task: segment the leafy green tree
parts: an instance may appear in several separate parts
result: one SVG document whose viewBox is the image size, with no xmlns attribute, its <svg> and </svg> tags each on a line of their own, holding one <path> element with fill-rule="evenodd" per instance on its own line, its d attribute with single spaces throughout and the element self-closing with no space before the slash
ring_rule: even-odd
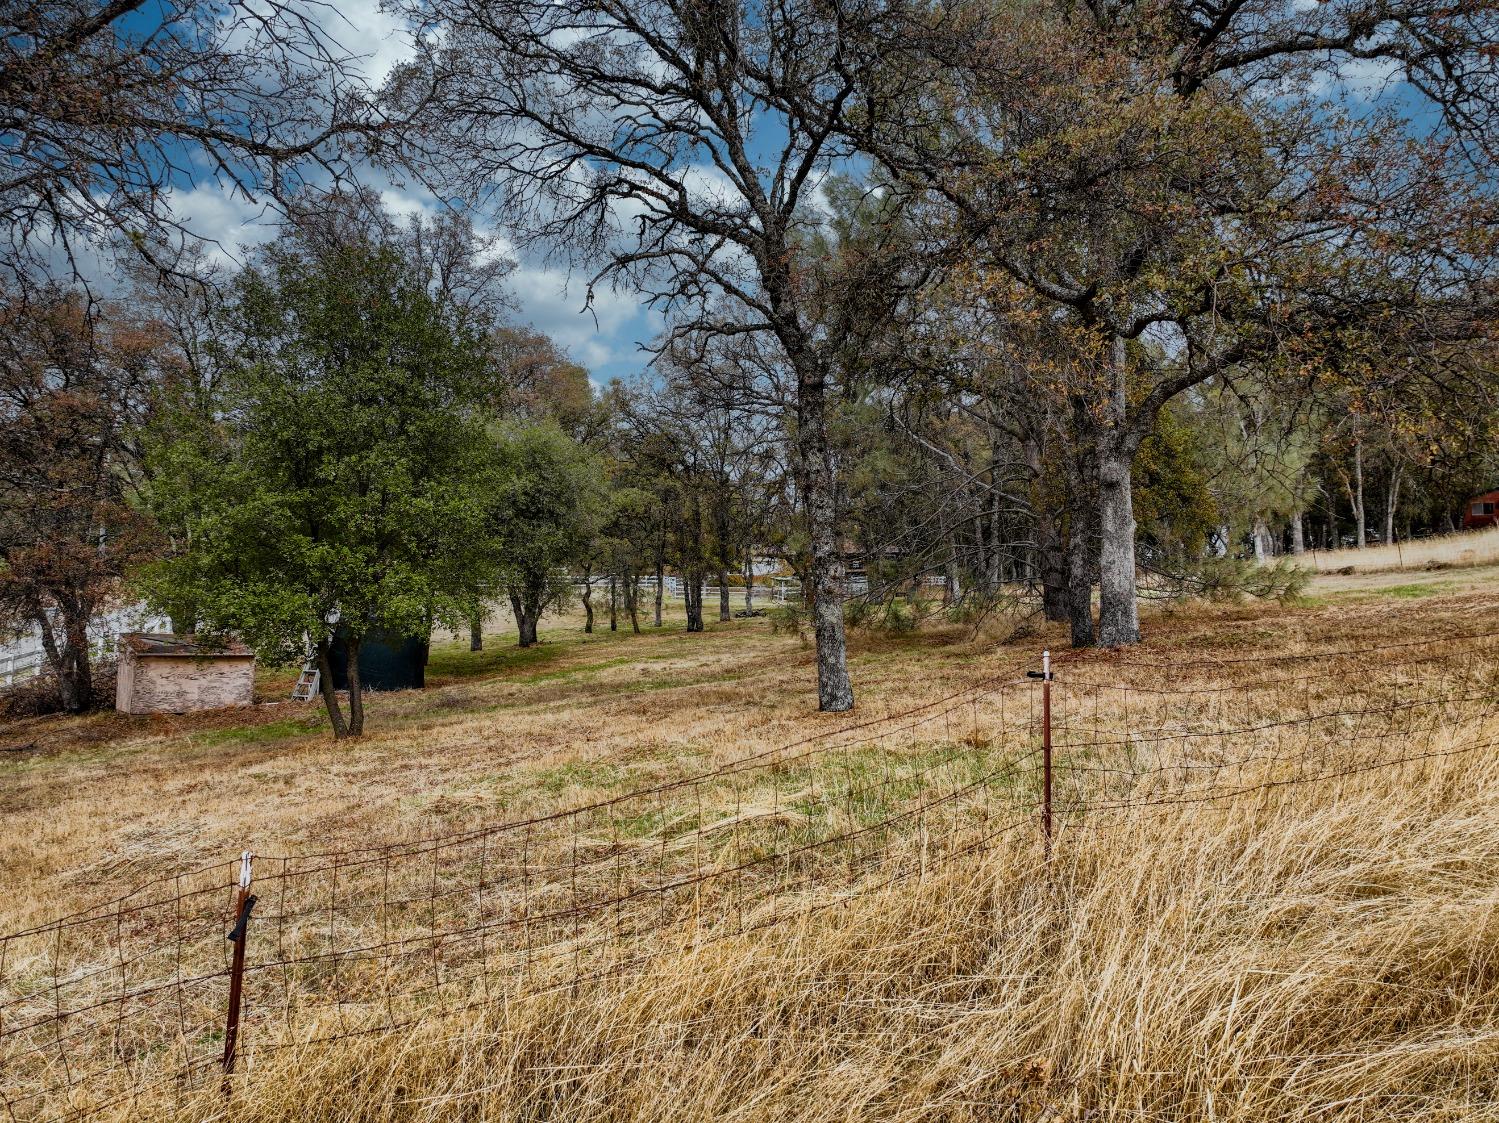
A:
<svg viewBox="0 0 1499 1123">
<path fill-rule="evenodd" d="M 856 21 L 839 45 L 870 63 L 860 74 L 866 126 L 851 139 L 903 178 L 900 187 L 943 216 L 929 225 L 946 259 L 980 264 L 1024 287 L 1075 358 L 1058 388 L 1072 442 L 1084 455 L 1072 501 L 1087 498 L 1096 535 L 1100 593 L 1098 642 L 1109 647 L 1139 642 L 1133 477 L 1138 455 L 1167 403 L 1250 365 L 1278 360 L 1307 332 L 1325 333 L 1354 322 L 1405 321 L 1426 346 L 1445 338 L 1431 317 L 1408 315 L 1422 305 L 1474 306 L 1469 335 L 1493 292 L 1492 222 L 1492 7 L 1471 18 L 1413 3 L 1271 5 L 1210 0 L 1200 5 L 959 3 L 910 13 L 910 24 L 864 38 Z M 1384 60 L 1410 83 L 1378 113 L 1328 97 L 1325 80 L 1368 60 Z M 1426 137 L 1400 117 L 1414 115 L 1441 124 Z"/>
<path fill-rule="evenodd" d="M 320 669 L 322 694 L 336 738 L 363 733 L 364 712 L 357 658 L 363 641 L 373 634 L 426 635 L 433 621 L 461 619 L 486 556 L 482 534 L 488 512 L 479 490 L 492 445 L 479 404 L 490 396 L 484 326 L 427 283 L 419 264 L 379 227 L 340 220 L 330 224 L 310 221 L 294 226 L 236 279 L 229 297 L 227 358 L 210 413 L 196 401 L 165 409 L 149 443 L 152 506 L 183 548 L 152 571 L 147 587 L 156 603 L 190 600 L 207 630 L 239 633 L 263 655 L 290 662 L 311 642 Z M 333 686 L 330 656 L 336 628 L 348 645 L 349 714 L 346 720 Z"/>
<path fill-rule="evenodd" d="M 521 648 L 537 643 L 537 627 L 542 614 L 567 594 L 570 567 L 584 558 L 591 543 L 598 538 L 609 509 L 602 468 L 597 456 L 567 436 L 553 422 L 510 422 L 497 426 L 490 434 L 478 485 L 484 495 L 482 541 L 490 552 L 495 584 L 505 590 L 516 620 Z"/>
<path fill-rule="evenodd" d="M 1135 503 L 1142 541 L 1158 559 L 1185 560 L 1202 556 L 1210 535 L 1216 530 L 1220 512 L 1203 470 L 1202 434 L 1183 409 L 1169 407 L 1161 412 L 1154 432 L 1144 440 L 1136 460 Z"/>
</svg>

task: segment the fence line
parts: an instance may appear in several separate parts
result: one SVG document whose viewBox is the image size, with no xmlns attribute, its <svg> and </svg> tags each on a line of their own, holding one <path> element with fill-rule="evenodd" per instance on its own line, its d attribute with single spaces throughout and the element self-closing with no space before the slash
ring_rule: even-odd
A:
<svg viewBox="0 0 1499 1123">
<path fill-rule="evenodd" d="M 909 710 L 852 723 L 686 776 L 562 810 L 387 846 L 256 858 L 253 883 L 242 877 L 240 861 L 215 863 L 137 888 L 111 902 L 0 938 L 0 1101 L 11 1120 L 88 1118 L 145 1095 L 186 1097 L 243 1056 L 404 1027 L 421 1018 L 624 974 L 667 954 L 773 926 L 908 878 L 926 877 L 1004 838 L 1038 825 L 1044 844 L 1094 817 L 1194 806 L 1239 807 L 1246 797 L 1491 749 L 1493 737 L 1455 735 L 1495 714 L 1499 672 L 1499 631 L 1336 652 L 1310 652 L 1273 662 L 1350 660 L 1352 667 L 1311 667 L 1305 676 L 1234 687 L 1158 687 L 1071 677 L 1110 669 L 1121 661 L 1061 655 L 1038 683 L 1005 671 Z"/>
</svg>

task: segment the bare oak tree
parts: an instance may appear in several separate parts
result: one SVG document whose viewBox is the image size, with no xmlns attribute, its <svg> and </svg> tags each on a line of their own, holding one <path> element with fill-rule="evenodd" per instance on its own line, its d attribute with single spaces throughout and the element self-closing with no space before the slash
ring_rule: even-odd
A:
<svg viewBox="0 0 1499 1123">
<path fill-rule="evenodd" d="M 10 250 L 5 266 L 14 276 L 57 253 L 77 270 L 80 245 L 126 235 L 131 246 L 165 269 L 187 234 L 212 237 L 217 231 L 187 231 L 171 204 L 172 192 L 209 180 L 245 198 L 289 198 L 311 174 L 336 180 L 349 174 L 361 153 L 360 137 L 374 137 L 386 124 L 373 111 L 359 61 L 338 44 L 340 18 L 333 7 L 310 0 L 231 1 L 221 5 L 167 5 L 138 0 L 29 0 L 0 6 L 0 154 L 0 219 Z"/>
<path fill-rule="evenodd" d="M 773 339 L 794 374 L 793 417 L 796 471 L 811 537 L 811 588 L 821 710 L 847 710 L 853 705 L 841 611 L 841 558 L 826 421 L 835 361 L 804 298 L 810 255 L 805 233 L 817 220 L 814 195 L 825 173 L 854 155 L 840 128 L 860 82 L 841 47 L 850 21 L 877 17 L 820 3 L 678 3 L 673 0 L 456 0 L 405 7 L 425 44 L 419 62 L 395 74 L 389 90 L 399 116 L 408 116 L 412 98 L 429 100 L 421 129 L 408 134 L 407 162 L 474 196 L 489 199 L 527 237 L 597 266 L 590 285 L 629 280 L 652 302 L 671 310 L 681 332 L 755 333 Z M 727 298 L 738 314 L 720 321 L 716 311 Z"/>
<path fill-rule="evenodd" d="M 95 615 L 120 595 L 120 582 L 130 568 L 154 555 L 161 545 L 157 528 L 140 510 L 132 488 L 139 476 L 133 437 L 148 412 L 149 392 L 173 361 L 164 331 L 154 322 L 133 320 L 111 304 L 91 323 L 81 294 L 52 288 L 23 301 L 0 291 L 0 630 L 37 632 L 66 711 L 77 712 L 93 705 L 93 683 L 88 629 Z"/>
</svg>

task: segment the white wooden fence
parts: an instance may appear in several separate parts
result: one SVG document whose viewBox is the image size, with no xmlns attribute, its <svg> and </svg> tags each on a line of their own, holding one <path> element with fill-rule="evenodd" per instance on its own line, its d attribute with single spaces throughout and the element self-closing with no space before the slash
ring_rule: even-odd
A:
<svg viewBox="0 0 1499 1123">
<path fill-rule="evenodd" d="M 666 575 L 663 579 L 663 598 L 669 600 L 684 600 L 684 583 L 681 577 Z M 639 582 L 639 590 L 642 604 L 653 601 L 656 588 L 655 577 L 642 577 Z M 594 597 L 607 596 L 609 579 L 596 577 L 592 579 L 591 587 Z M 704 605 L 716 603 L 721 593 L 717 585 L 706 585 L 703 590 Z M 745 592 L 744 587 L 731 585 L 729 589 L 731 600 L 742 601 Z M 571 577 L 570 583 L 575 594 L 581 595 L 585 586 L 581 577 Z M 769 590 L 762 584 L 756 584 L 755 589 L 756 597 L 761 597 Z M 621 589 L 620 594 L 622 602 L 623 593 Z"/>
<path fill-rule="evenodd" d="M 133 605 L 96 618 L 89 628 L 89 647 L 92 658 L 107 657 L 114 654 L 118 636 L 125 632 L 163 633 L 171 630 L 169 618 L 148 613 L 143 605 Z M 39 633 L 34 632 L 0 647 L 0 686 L 9 686 L 29 679 L 42 672 L 46 664 L 46 656 Z"/>
</svg>

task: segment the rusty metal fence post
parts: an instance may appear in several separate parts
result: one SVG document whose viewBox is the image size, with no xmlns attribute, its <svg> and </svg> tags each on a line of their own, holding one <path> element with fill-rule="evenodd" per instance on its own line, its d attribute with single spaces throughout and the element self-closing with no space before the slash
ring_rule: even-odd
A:
<svg viewBox="0 0 1499 1123">
<path fill-rule="evenodd" d="M 252 876 L 252 853 L 246 849 L 242 854 L 235 913 L 236 921 L 226 938 L 234 944 L 232 958 L 223 1056 L 222 1060 L 226 1093 L 228 1089 L 228 1078 L 234 1071 L 240 1018 L 248 925 L 256 898 L 250 891 Z"/>
<path fill-rule="evenodd" d="M 1051 702 L 1051 689 L 1052 677 L 1049 649 L 1043 651 L 1041 672 L 1028 672 L 1029 677 L 1042 679 L 1042 723 L 1043 787 L 1041 820 L 1045 859 L 1049 863 L 1051 856 L 1053 832 L 1053 780 Z"/>
<path fill-rule="evenodd" d="M 1053 805 L 1053 777 L 1051 699 L 1052 675 L 1049 650 L 1044 650 L 1043 655 L 1042 708 L 1043 722 L 1043 812 L 1042 821 L 1046 860 L 1050 862 L 1053 833 L 1052 811 Z"/>
</svg>

